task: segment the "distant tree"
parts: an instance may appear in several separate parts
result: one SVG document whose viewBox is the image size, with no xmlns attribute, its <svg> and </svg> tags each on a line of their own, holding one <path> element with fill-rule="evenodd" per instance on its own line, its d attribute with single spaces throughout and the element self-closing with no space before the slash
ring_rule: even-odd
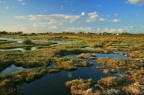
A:
<svg viewBox="0 0 144 95">
<path fill-rule="evenodd" d="M 0 34 L 8 34 L 8 32 L 4 31 L 0 31 Z"/>
</svg>

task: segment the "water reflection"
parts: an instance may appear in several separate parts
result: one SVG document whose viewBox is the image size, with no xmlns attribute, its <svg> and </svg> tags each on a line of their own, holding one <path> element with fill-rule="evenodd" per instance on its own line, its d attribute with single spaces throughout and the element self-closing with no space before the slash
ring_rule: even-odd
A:
<svg viewBox="0 0 144 95">
<path fill-rule="evenodd" d="M 122 56 L 118 54 L 96 54 L 95 56 L 98 58 L 102 58 L 100 57 L 105 58 L 117 58 L 125 60 L 130 60 L 128 57 Z"/>
<path fill-rule="evenodd" d="M 23 51 L 23 52 L 27 50 L 33 50 L 31 51 L 37 50 L 37 47 L 27 47 L 23 48 L 18 48 L 6 49 L 0 49 L 0 51 Z"/>
<path fill-rule="evenodd" d="M 43 40 L 30 40 L 33 42 L 49 42 L 61 44 L 67 44 L 71 42 L 74 42 L 72 41 L 55 41 Z M 15 41 L 17 43 L 23 43 L 24 40 L 23 39 L 19 39 L 9 38 L 0 38 L 0 40 L 13 41 Z"/>
<path fill-rule="evenodd" d="M 58 73 L 52 74 L 48 74 L 40 79 L 39 79 L 28 84 L 25 84 L 24 87 L 24 95 L 71 95 L 71 94 L 68 88 L 66 88 L 65 83 L 66 81 L 70 81 L 70 80 L 82 78 L 84 79 L 93 78 L 94 81 L 96 81 L 103 77 L 105 77 L 108 75 L 103 74 L 103 72 L 92 67 L 85 68 L 85 67 L 83 68 L 79 68 L 78 70 L 74 71 L 62 71 Z"/>
<path fill-rule="evenodd" d="M 72 72 L 68 72 L 67 76 L 69 77 L 67 78 L 71 78 L 72 76 Z"/>
<path fill-rule="evenodd" d="M 71 42 L 74 42 L 72 41 L 56 41 L 42 40 L 32 40 L 31 39 L 32 43 L 37 42 L 49 42 L 56 43 L 49 46 L 52 46 L 50 47 L 61 44 L 65 45 Z M 36 50 L 39 48 L 37 47 L 25 47 L 23 48 L 18 48 L 4 49 L 0 49 L 0 51 L 13 51 L 17 50 L 25 52 L 23 51 L 28 50 Z M 23 43 L 24 40 L 23 39 L 19 39 L 7 38 L 0 38 L 0 40 L 13 41 L 15 41 L 9 44 L 22 43 Z"/>
<path fill-rule="evenodd" d="M 118 51 L 116 51 L 112 53 L 123 55 L 121 54 L 129 54 L 130 52 Z"/>
<path fill-rule="evenodd" d="M 7 68 L 0 72 L 0 74 L 7 74 L 15 72 L 22 70 L 24 70 L 24 68 L 23 67 L 19 67 L 15 65 L 12 65 L 8 67 Z"/>
</svg>

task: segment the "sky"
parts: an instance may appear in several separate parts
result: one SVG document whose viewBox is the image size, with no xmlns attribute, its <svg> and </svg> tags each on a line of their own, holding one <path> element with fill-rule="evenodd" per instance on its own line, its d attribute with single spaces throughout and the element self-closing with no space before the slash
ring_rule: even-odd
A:
<svg viewBox="0 0 144 95">
<path fill-rule="evenodd" d="M 97 33 L 102 32 L 119 33 L 123 32 L 136 33 L 144 33 L 144 0 L 0 0 L 0 31 L 4 31 L 13 32 L 22 31 L 25 33 L 35 33 L 56 32 L 92 32 Z"/>
</svg>

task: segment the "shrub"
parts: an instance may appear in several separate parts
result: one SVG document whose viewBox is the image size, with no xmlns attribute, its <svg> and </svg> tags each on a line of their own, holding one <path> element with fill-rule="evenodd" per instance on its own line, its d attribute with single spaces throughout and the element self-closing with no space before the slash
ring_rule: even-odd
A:
<svg viewBox="0 0 144 95">
<path fill-rule="evenodd" d="M 31 40 L 24 40 L 23 43 L 26 44 L 33 44 Z"/>
</svg>

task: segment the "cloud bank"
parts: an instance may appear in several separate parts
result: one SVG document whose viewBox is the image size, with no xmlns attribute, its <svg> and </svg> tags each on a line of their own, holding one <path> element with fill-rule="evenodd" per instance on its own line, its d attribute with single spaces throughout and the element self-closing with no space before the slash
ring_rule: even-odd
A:
<svg viewBox="0 0 144 95">
<path fill-rule="evenodd" d="M 128 0 L 129 3 L 134 4 L 139 4 L 144 5 L 144 0 Z"/>
</svg>

